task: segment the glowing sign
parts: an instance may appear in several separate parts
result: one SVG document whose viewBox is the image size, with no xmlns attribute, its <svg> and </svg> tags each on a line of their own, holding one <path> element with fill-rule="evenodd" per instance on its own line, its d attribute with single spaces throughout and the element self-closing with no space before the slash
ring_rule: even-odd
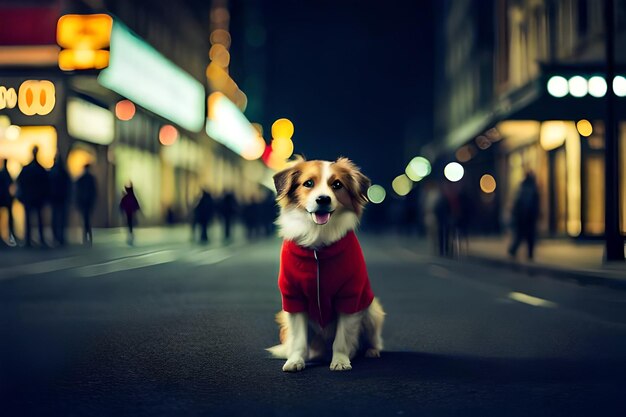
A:
<svg viewBox="0 0 626 417">
<path fill-rule="evenodd" d="M 62 70 L 99 69 L 106 67 L 109 61 L 109 52 L 102 49 L 108 47 L 110 42 L 112 23 L 112 18 L 105 14 L 97 14 L 93 15 L 65 15 L 60 18 L 57 25 L 57 42 L 61 47 L 66 48 L 59 53 L 59 66 Z"/>
<path fill-rule="evenodd" d="M 132 33 L 120 22 L 114 20 L 111 35 L 109 66 L 102 71 L 98 78 L 99 83 L 153 112 L 191 131 L 197 132 L 203 128 L 205 117 L 205 91 L 203 85 L 186 72 L 164 57 L 140 38 Z"/>
<path fill-rule="evenodd" d="M 83 15 L 72 15 L 68 14 L 60 17 L 57 24 L 57 42 L 61 47 L 69 49 L 89 49 L 94 50 L 108 47 L 111 35 L 112 21 L 111 16 L 105 14 Z"/>
<path fill-rule="evenodd" d="M 114 138 L 114 119 L 113 115 L 109 110 L 88 102 L 84 100 L 72 97 L 68 99 L 67 110 L 67 122 L 68 132 L 71 136 L 91 142 L 104 145 L 110 144 Z"/>
<path fill-rule="evenodd" d="M 19 88 L 18 99 L 18 106 L 22 113 L 28 116 L 35 115 L 47 115 L 52 111 L 55 105 L 55 88 L 52 82 L 45 80 L 27 80 L 22 83 Z"/>
<path fill-rule="evenodd" d="M 10 109 L 15 107 L 17 103 L 17 96 L 16 92 L 14 88 L 8 88 L 8 89 L 4 86 L 0 86 L 0 110 L 6 108 Z"/>
<path fill-rule="evenodd" d="M 265 148 L 265 144 L 258 131 L 246 118 L 236 106 L 223 94 L 219 92 L 214 92 L 208 97 L 209 108 L 206 132 L 210 137 L 223 144 L 235 152 L 247 159 L 258 159 L 262 155 Z"/>
</svg>

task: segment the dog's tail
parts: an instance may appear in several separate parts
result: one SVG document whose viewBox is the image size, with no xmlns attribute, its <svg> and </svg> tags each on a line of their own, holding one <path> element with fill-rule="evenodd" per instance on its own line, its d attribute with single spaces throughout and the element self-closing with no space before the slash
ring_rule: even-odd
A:
<svg viewBox="0 0 626 417">
<path fill-rule="evenodd" d="M 279 337 L 281 344 L 265 349 L 271 353 L 273 357 L 283 359 L 287 359 L 288 357 L 289 346 L 287 345 L 289 326 L 288 328 L 287 314 L 283 310 L 276 314 L 275 320 L 279 327 Z"/>
<path fill-rule="evenodd" d="M 272 357 L 280 359 L 287 359 L 288 357 L 288 346 L 285 344 L 280 344 L 266 349 L 272 356 Z"/>
</svg>

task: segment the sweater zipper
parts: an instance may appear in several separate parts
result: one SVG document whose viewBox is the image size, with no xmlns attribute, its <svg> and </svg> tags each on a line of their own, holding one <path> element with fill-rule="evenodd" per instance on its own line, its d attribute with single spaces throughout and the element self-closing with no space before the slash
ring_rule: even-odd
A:
<svg viewBox="0 0 626 417">
<path fill-rule="evenodd" d="M 316 273 L 317 285 L 317 299 L 318 309 L 320 316 L 320 323 L 324 322 L 323 321 L 321 306 L 320 295 L 320 272 L 318 255 L 316 250 L 314 250 L 314 256 L 316 263 L 316 269 L 317 275 Z"/>
</svg>

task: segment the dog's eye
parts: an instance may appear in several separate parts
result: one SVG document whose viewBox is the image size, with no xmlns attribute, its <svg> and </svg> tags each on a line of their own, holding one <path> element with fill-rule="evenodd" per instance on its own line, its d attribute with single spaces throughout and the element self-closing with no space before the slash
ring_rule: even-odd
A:
<svg viewBox="0 0 626 417">
<path fill-rule="evenodd" d="M 343 184 L 338 180 L 334 181 L 331 186 L 333 188 L 331 189 L 337 190 L 343 188 Z"/>
<path fill-rule="evenodd" d="M 302 185 L 307 188 L 312 188 L 314 184 L 313 181 L 314 180 L 309 180 L 305 181 Z"/>
</svg>

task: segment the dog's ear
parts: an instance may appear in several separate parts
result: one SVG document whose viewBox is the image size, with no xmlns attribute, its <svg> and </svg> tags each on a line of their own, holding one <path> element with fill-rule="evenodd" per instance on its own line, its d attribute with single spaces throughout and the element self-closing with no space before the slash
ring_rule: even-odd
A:
<svg viewBox="0 0 626 417">
<path fill-rule="evenodd" d="M 350 193 L 351 193 L 356 204 L 355 208 L 358 214 L 368 201 L 367 192 L 371 184 L 370 179 L 361 172 L 359 167 L 355 165 L 352 161 L 344 157 L 339 157 L 334 163 L 338 165 L 350 173 L 351 182 L 347 187 Z"/>
<path fill-rule="evenodd" d="M 276 199 L 278 202 L 291 192 L 297 185 L 297 179 L 299 175 L 299 170 L 297 169 L 297 165 L 293 165 L 281 171 L 280 171 L 273 176 L 274 184 L 277 192 Z"/>
</svg>

